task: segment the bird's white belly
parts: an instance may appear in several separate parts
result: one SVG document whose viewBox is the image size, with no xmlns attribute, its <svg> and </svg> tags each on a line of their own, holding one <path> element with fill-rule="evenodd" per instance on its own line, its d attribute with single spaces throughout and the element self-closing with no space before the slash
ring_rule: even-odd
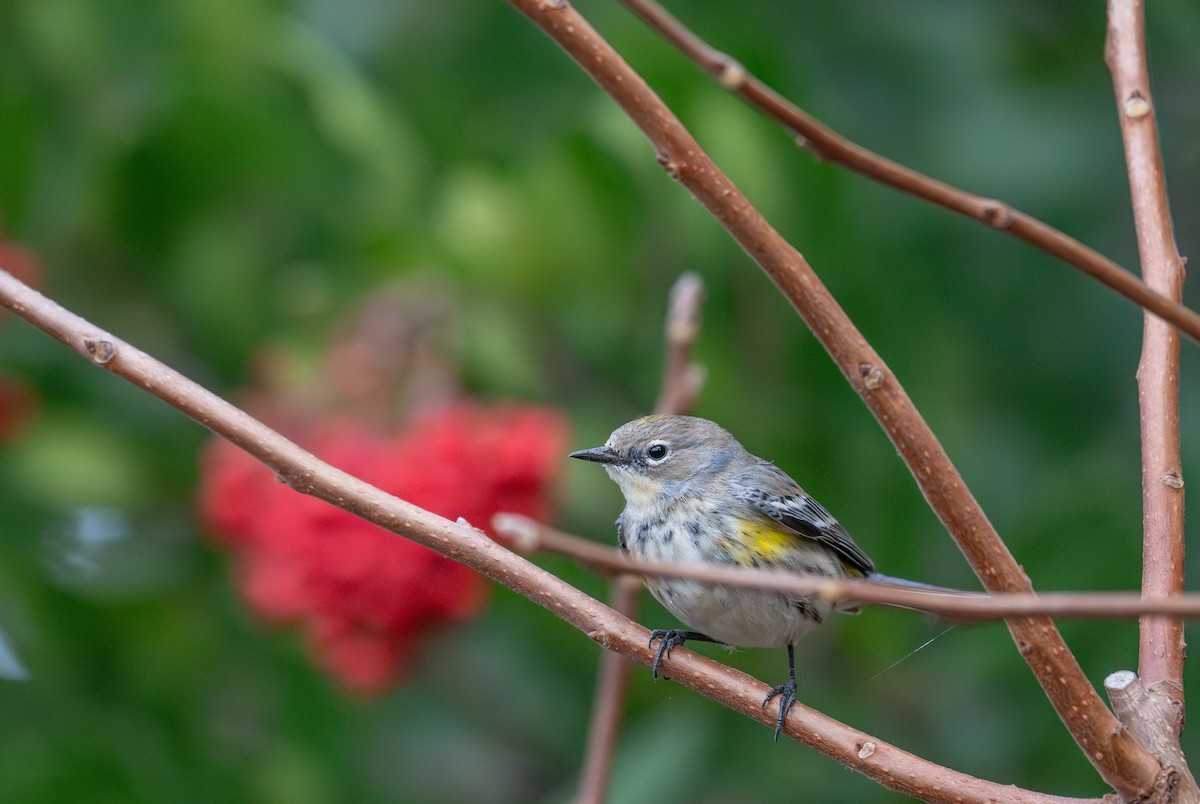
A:
<svg viewBox="0 0 1200 804">
<path fill-rule="evenodd" d="M 647 579 L 647 586 L 658 601 L 688 627 L 724 644 L 746 647 L 776 647 L 795 642 L 819 624 L 810 617 L 794 601 L 774 593 L 705 585 L 691 581 L 674 579 Z M 816 612 L 822 620 L 831 612 L 831 606 L 821 601 L 804 601 L 803 605 Z"/>
<path fill-rule="evenodd" d="M 820 624 L 833 610 L 832 605 L 820 600 L 808 600 L 776 593 L 709 585 L 688 580 L 664 578 L 646 578 L 647 587 L 658 601 L 689 628 L 724 644 L 745 647 L 778 647 L 795 642 Z M 662 538 L 664 528 L 661 520 L 634 519 L 628 516 L 624 522 L 626 550 L 648 560 L 690 564 L 705 563 L 717 566 L 729 566 L 724 562 L 714 561 L 715 550 L 709 534 L 689 534 L 680 529 L 671 529 L 670 538 Z M 807 556 L 809 562 L 830 575 L 836 575 L 841 566 L 830 554 L 812 553 Z M 718 522 L 717 533 L 734 526 L 709 514 L 709 523 Z M 783 560 L 775 568 L 790 568 Z"/>
</svg>

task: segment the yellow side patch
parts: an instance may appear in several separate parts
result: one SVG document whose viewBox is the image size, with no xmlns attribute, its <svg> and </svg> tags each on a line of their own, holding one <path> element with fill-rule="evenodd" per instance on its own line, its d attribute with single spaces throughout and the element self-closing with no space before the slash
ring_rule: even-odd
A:
<svg viewBox="0 0 1200 804">
<path fill-rule="evenodd" d="M 740 538 L 734 547 L 735 551 L 744 554 L 737 557 L 742 560 L 753 558 L 760 560 L 771 561 L 782 557 L 797 550 L 796 536 L 781 530 L 769 523 L 765 523 L 742 520 L 738 523 L 740 530 Z"/>
</svg>

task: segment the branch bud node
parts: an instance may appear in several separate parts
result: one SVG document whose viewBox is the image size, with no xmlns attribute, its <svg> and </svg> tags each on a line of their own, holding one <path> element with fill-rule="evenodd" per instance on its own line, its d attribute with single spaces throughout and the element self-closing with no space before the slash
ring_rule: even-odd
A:
<svg viewBox="0 0 1200 804">
<path fill-rule="evenodd" d="M 111 361 L 117 352 L 115 346 L 110 340 L 103 338 L 85 338 L 83 342 L 88 353 L 93 362 L 99 365 L 104 365 Z"/>
<path fill-rule="evenodd" d="M 859 373 L 863 380 L 864 387 L 868 390 L 876 390 L 883 385 L 885 378 L 884 372 L 879 368 L 863 362 L 859 367 Z"/>
<path fill-rule="evenodd" d="M 983 212 L 984 219 L 988 224 L 997 229 L 1005 229 L 1011 226 L 1014 220 L 1012 208 L 1008 205 L 1002 202 L 993 200 L 988 202 L 984 207 Z"/>
<path fill-rule="evenodd" d="M 719 58 L 719 70 L 716 75 L 716 79 L 721 87 L 729 91 L 737 91 L 745 85 L 747 78 L 747 71 L 740 62 L 723 53 Z"/>
<path fill-rule="evenodd" d="M 671 159 L 668 155 L 659 153 L 657 160 L 671 179 L 678 181 L 682 173 L 681 166 L 676 162 Z"/>
<path fill-rule="evenodd" d="M 1148 99 L 1144 97 L 1139 90 L 1134 90 L 1125 100 L 1123 106 L 1123 111 L 1126 116 L 1132 118 L 1141 118 L 1149 115 L 1152 109 L 1151 105 Z"/>
</svg>

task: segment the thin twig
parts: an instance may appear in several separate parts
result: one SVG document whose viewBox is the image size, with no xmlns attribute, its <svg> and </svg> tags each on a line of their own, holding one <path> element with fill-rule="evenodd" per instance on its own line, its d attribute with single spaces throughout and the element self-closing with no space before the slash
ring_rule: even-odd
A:
<svg viewBox="0 0 1200 804">
<path fill-rule="evenodd" d="M 705 376 L 703 368 L 692 361 L 692 351 L 699 334 L 704 291 L 703 282 L 698 274 L 689 271 L 682 274 L 671 287 L 664 330 L 665 352 L 665 368 L 656 413 L 686 414 L 694 405 L 702 388 Z M 580 803 L 602 804 L 607 790 L 624 710 L 626 694 L 632 665 L 625 657 L 611 651 L 602 651 L 593 706 L 579 796 Z M 642 583 L 626 575 L 617 575 L 610 584 L 610 603 L 615 610 L 633 621 Z"/>
<path fill-rule="evenodd" d="M 621 0 L 627 7 L 718 82 L 795 134 L 799 144 L 821 159 L 832 162 L 898 190 L 973 219 L 1018 238 L 1075 267 L 1178 328 L 1194 340 L 1200 341 L 1200 315 L 1180 303 L 1179 298 L 1149 283 L 1094 250 L 1053 227 L 1001 201 L 970 193 L 904 166 L 848 140 L 771 89 L 730 56 L 709 45 L 653 0 Z"/>
<path fill-rule="evenodd" d="M 704 297 L 704 285 L 699 275 L 690 271 L 682 274 L 672 286 L 665 329 L 666 347 L 664 377 L 659 397 L 654 408 L 656 413 L 682 414 L 691 410 L 704 383 L 705 373 L 703 368 L 692 361 L 692 351 L 699 334 L 701 309 Z"/>
<path fill-rule="evenodd" d="M 832 603 L 874 604 L 906 608 L 962 622 L 978 622 L 1039 615 L 1085 619 L 1128 619 L 1151 615 L 1200 619 L 1200 594 L 1178 594 L 1166 597 L 1148 597 L 1136 592 L 1035 593 L 997 593 L 989 595 L 965 591 L 924 589 L 893 585 L 881 580 L 839 579 L 770 569 L 645 561 L 585 539 L 564 533 L 522 515 L 501 512 L 491 522 L 497 535 L 522 554 L 551 553 L 570 557 L 603 574 L 635 574 L 640 576 L 680 578 L 731 587 L 756 589 L 822 599 Z"/>
<path fill-rule="evenodd" d="M 611 777 L 616 745 L 620 733 L 631 670 L 634 666 L 624 655 L 605 649 L 601 654 L 595 697 L 589 727 L 583 772 L 581 778 L 578 804 L 601 804 L 605 801 Z M 627 575 L 618 575 L 610 583 L 609 605 L 617 612 L 635 621 L 637 606 L 643 587 L 640 579 Z"/>
<path fill-rule="evenodd" d="M 158 397 L 266 464 L 297 491 L 312 495 L 473 568 L 553 613 L 603 646 L 649 666 L 655 657 L 648 645 L 648 630 L 486 537 L 481 531 L 450 521 L 383 492 L 323 462 L 247 414 L 162 363 L 72 313 L 0 270 L 0 304 L 75 350 L 86 359 Z M 796 702 L 782 732 L 898 792 L 930 800 L 970 804 L 1080 801 L 1048 796 L 979 779 L 932 763 L 860 732 Z M 671 655 L 672 679 L 752 719 L 772 726 L 775 717 L 760 705 L 769 687 L 735 670 L 681 648 Z"/>
<path fill-rule="evenodd" d="M 546 32 L 613 98 L 657 150 L 660 165 L 708 208 L 786 296 L 874 414 L 908 466 L 934 512 L 940 517 L 988 591 L 1032 592 L 1031 583 L 1000 538 L 932 432 L 883 361 L 845 314 L 804 258 L 761 215 L 706 154 L 694 138 L 650 88 L 566 0 L 508 0 Z M 1048 617 L 1007 620 L 1015 642 L 1066 727 L 1100 775 L 1123 797 L 1134 800 L 1153 787 L 1160 771 L 1157 760 L 1121 729 Z"/>
</svg>

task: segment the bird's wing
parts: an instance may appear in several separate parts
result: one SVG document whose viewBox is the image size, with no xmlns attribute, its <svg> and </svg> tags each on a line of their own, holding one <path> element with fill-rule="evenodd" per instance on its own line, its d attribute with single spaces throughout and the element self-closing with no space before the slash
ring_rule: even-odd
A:
<svg viewBox="0 0 1200 804">
<path fill-rule="evenodd" d="M 865 575 L 874 571 L 874 563 L 853 540 L 846 530 L 823 506 L 810 496 L 784 472 L 769 462 L 762 461 L 739 473 L 733 480 L 733 491 L 763 515 L 782 525 L 798 536 L 824 545 L 836 553 L 848 567 Z"/>
</svg>

